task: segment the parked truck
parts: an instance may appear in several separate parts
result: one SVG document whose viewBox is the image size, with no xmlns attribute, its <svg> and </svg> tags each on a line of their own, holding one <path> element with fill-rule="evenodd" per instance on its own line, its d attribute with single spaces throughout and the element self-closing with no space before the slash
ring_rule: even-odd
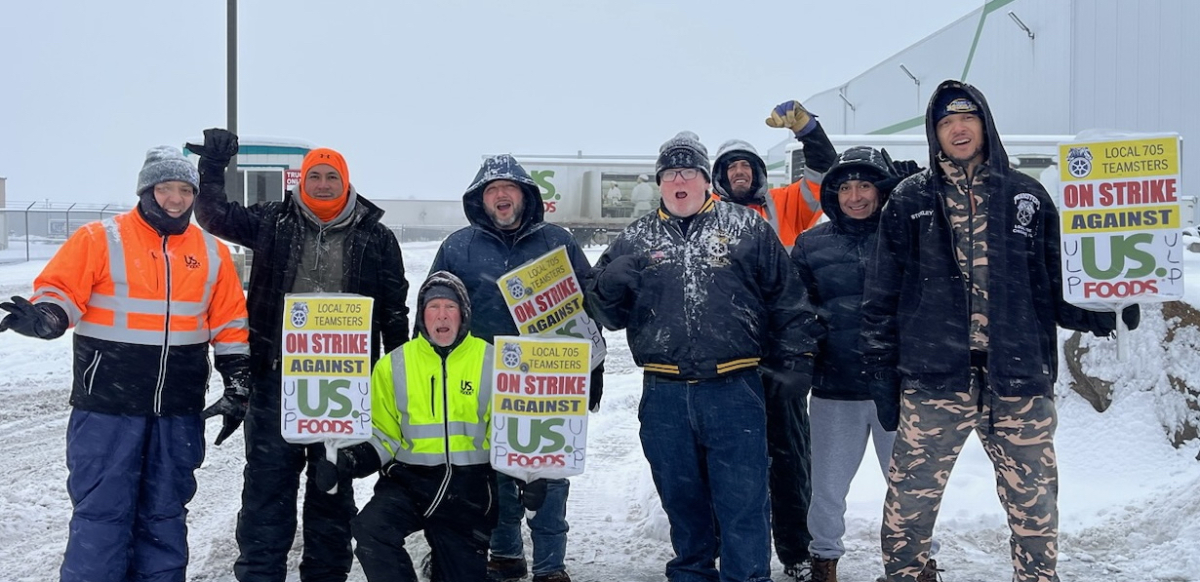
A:
<svg viewBox="0 0 1200 582">
<path fill-rule="evenodd" d="M 540 188 L 546 220 L 569 229 L 581 245 L 603 244 L 635 219 L 659 207 L 660 194 L 655 181 L 655 156 L 552 155 L 546 156 L 520 156 L 516 157 Z M 768 173 L 768 181 L 774 186 L 786 184 L 786 174 L 780 171 Z"/>
</svg>

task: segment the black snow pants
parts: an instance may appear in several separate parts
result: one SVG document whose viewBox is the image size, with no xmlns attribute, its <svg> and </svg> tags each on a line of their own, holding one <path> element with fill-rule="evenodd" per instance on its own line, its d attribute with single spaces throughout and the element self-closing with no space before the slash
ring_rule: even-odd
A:
<svg viewBox="0 0 1200 582">
<path fill-rule="evenodd" d="M 287 559 L 296 533 L 299 478 L 307 463 L 306 446 L 287 443 L 280 434 L 280 374 L 276 372 L 257 379 L 245 423 L 246 457 L 241 509 L 238 516 L 236 536 L 240 554 L 234 566 L 235 577 L 241 582 L 284 582 L 287 574 Z M 357 511 L 353 495 L 353 478 L 347 475 L 334 494 L 323 493 L 313 484 L 311 473 L 308 477 L 303 508 L 303 550 L 299 570 L 302 582 L 345 582 L 351 567 L 352 559 L 350 523 Z"/>
<path fill-rule="evenodd" d="M 768 453 L 770 458 L 769 482 L 772 518 L 772 531 L 777 556 L 785 568 L 809 559 L 809 545 L 812 539 L 807 526 L 808 509 L 812 498 L 810 430 L 806 399 L 778 399 L 767 404 L 767 416 Z"/>
<path fill-rule="evenodd" d="M 480 582 L 486 580 L 489 541 L 498 516 L 497 489 L 494 471 L 487 465 L 450 467 L 449 482 L 443 487 L 447 466 L 425 467 L 394 464 L 376 483 L 373 496 L 353 523 L 353 534 L 357 543 L 355 551 L 368 582 L 418 582 L 412 560 L 404 546 L 406 536 L 423 529 L 432 554 L 432 579 L 447 582 Z"/>
</svg>

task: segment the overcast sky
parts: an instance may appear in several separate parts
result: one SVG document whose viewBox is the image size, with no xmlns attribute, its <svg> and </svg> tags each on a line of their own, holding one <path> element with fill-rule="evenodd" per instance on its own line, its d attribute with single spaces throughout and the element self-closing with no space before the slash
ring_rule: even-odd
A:
<svg viewBox="0 0 1200 582">
<path fill-rule="evenodd" d="M 468 185 L 485 153 L 648 155 L 680 129 L 693 129 L 712 150 L 727 138 L 740 137 L 765 150 L 788 136 L 762 124 L 771 107 L 782 100 L 807 97 L 838 85 L 979 7 L 983 0 L 837 0 L 712 1 L 708 0 L 540 0 L 415 2 L 399 0 L 242 0 L 239 10 L 239 134 L 295 138 L 340 150 L 347 158 L 352 181 L 367 198 L 457 198 Z M 225 1 L 66 0 L 0 3 L 0 176 L 8 177 L 8 200 L 134 203 L 136 176 L 149 146 L 181 144 L 207 127 L 225 126 Z"/>
</svg>

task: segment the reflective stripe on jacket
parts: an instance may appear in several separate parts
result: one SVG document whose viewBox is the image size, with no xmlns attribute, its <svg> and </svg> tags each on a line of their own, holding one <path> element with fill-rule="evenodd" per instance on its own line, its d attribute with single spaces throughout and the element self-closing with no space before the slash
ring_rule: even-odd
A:
<svg viewBox="0 0 1200 582">
<path fill-rule="evenodd" d="M 812 180 L 807 176 L 786 187 L 771 189 L 765 206 L 754 205 L 750 206 L 768 221 L 786 249 L 790 251 L 799 235 L 806 230 L 816 225 L 822 215 L 820 200 L 820 182 Z"/>
<path fill-rule="evenodd" d="M 189 414 L 201 410 L 209 372 L 208 346 L 211 342 L 216 355 L 249 354 L 246 303 L 228 248 L 193 225 L 180 235 L 160 236 L 136 210 L 84 226 L 69 239 L 35 280 L 33 301 L 55 303 L 64 309 L 75 332 L 75 381 L 71 405 L 94 411 L 115 414 Z"/>
<path fill-rule="evenodd" d="M 406 464 L 424 466 L 489 464 L 493 347 L 486 342 L 469 334 L 443 359 L 423 335 L 419 335 L 378 362 L 372 374 L 372 407 L 375 445 L 384 466 L 393 461 Z"/>
</svg>

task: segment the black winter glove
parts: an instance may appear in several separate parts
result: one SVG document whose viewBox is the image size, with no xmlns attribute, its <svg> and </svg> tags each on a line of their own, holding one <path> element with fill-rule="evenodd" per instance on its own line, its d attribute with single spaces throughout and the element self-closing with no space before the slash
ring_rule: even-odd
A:
<svg viewBox="0 0 1200 582">
<path fill-rule="evenodd" d="M 331 492 L 345 478 L 363 478 L 379 470 L 381 466 L 381 461 L 373 446 L 367 441 L 337 451 L 337 465 L 327 459 L 326 443 L 316 443 L 308 446 L 308 456 L 309 468 L 315 485 L 323 492 Z"/>
<path fill-rule="evenodd" d="M 225 390 L 221 399 L 205 409 L 202 413 L 202 418 L 207 419 L 217 415 L 223 416 L 223 425 L 213 445 L 220 446 L 242 424 L 248 409 L 248 402 L 250 391 L 249 355 L 227 355 L 216 357 L 215 366 L 223 379 Z"/>
<path fill-rule="evenodd" d="M 1135 330 L 1140 324 L 1140 305 L 1134 304 L 1124 308 L 1122 312 L 1122 318 L 1126 326 L 1130 330 Z"/>
<path fill-rule="evenodd" d="M 1088 319 L 1089 327 L 1094 335 L 1099 336 L 1105 336 L 1113 334 L 1116 330 L 1116 314 L 1112 312 L 1101 312 L 1087 311 L 1086 315 Z M 1134 330 L 1140 325 L 1140 305 L 1135 304 L 1125 307 L 1122 311 L 1122 318 L 1128 330 Z"/>
<path fill-rule="evenodd" d="M 199 145 L 188 143 L 185 147 L 190 151 L 195 153 L 201 157 L 198 167 L 201 173 L 215 172 L 223 174 L 231 159 L 239 152 L 238 136 L 230 131 L 219 128 L 204 129 L 204 145 Z"/>
<path fill-rule="evenodd" d="M 0 302 L 0 309 L 11 312 L 0 321 L 0 332 L 10 329 L 22 335 L 44 339 L 53 339 L 62 335 L 68 327 L 68 319 L 64 310 L 57 305 L 49 303 L 42 303 L 34 304 L 20 296 L 12 296 L 12 302 Z"/>
<path fill-rule="evenodd" d="M 516 482 L 518 486 L 518 496 L 523 507 L 528 510 L 536 512 L 542 507 L 545 501 L 547 493 L 547 481 L 544 479 L 539 479 L 529 482 L 517 479 Z"/>
<path fill-rule="evenodd" d="M 648 263 L 644 256 L 632 254 L 618 256 L 604 267 L 600 274 L 597 282 L 601 292 L 606 298 L 621 298 L 627 291 L 635 293 L 640 285 L 642 272 L 646 267 Z"/>
<path fill-rule="evenodd" d="M 889 169 L 889 175 L 882 180 L 878 181 L 874 184 L 881 193 L 888 193 L 906 178 L 923 170 L 915 160 L 905 160 L 893 161 L 885 148 L 881 152 L 885 162 Z"/>
<path fill-rule="evenodd" d="M 894 431 L 898 429 L 899 417 L 900 395 L 899 378 L 893 373 L 877 373 L 869 384 L 869 390 L 875 405 L 878 419 L 883 428 L 888 431 Z"/>
<path fill-rule="evenodd" d="M 598 412 L 601 400 L 603 395 L 604 379 L 604 364 L 602 361 L 591 373 L 589 384 L 589 396 L 588 409 L 593 412 Z"/>
<path fill-rule="evenodd" d="M 780 401 L 803 400 L 807 398 L 810 390 L 814 366 L 814 358 L 807 355 L 786 362 L 781 365 L 761 365 L 760 369 L 767 403 Z"/>
</svg>

